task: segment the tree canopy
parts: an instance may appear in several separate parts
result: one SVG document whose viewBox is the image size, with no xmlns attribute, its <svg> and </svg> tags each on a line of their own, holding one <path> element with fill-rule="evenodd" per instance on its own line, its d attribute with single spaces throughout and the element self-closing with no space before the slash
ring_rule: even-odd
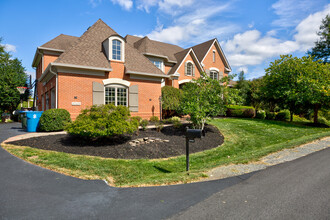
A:
<svg viewBox="0 0 330 220">
<path fill-rule="evenodd" d="M 315 42 L 315 46 L 311 49 L 313 50 L 306 52 L 310 55 L 314 57 L 314 60 L 321 60 L 325 63 L 329 63 L 330 61 L 330 15 L 327 15 L 322 21 L 319 32 L 317 33 L 320 37 L 320 39 L 319 40 Z"/>
<path fill-rule="evenodd" d="M 6 52 L 4 47 L 1 43 L 2 39 L 0 37 L 0 109 L 3 111 L 7 111 L 11 112 L 16 109 L 20 101 L 20 95 L 16 87 L 22 86 L 26 86 L 27 76 L 25 72 L 25 68 L 22 66 L 21 61 L 16 58 L 13 59 L 11 55 L 7 52 Z M 24 96 L 28 97 L 28 90 Z"/>
<path fill-rule="evenodd" d="M 183 114 L 189 115 L 192 122 L 195 127 L 203 130 L 206 122 L 208 118 L 216 116 L 224 112 L 223 95 L 223 88 L 220 84 L 218 80 L 214 80 L 209 77 L 204 73 L 202 73 L 202 77 L 192 81 L 192 83 L 187 83 L 183 88 L 183 97 L 180 104 L 180 109 Z"/>
<path fill-rule="evenodd" d="M 314 61 L 312 57 L 306 57 L 298 58 L 291 55 L 282 55 L 280 59 L 276 60 L 270 64 L 269 68 L 266 69 L 266 74 L 264 78 L 265 82 L 265 96 L 269 99 L 274 100 L 282 108 L 290 109 L 291 116 L 290 120 L 292 121 L 293 113 L 297 111 L 300 107 L 308 105 L 314 108 L 315 113 L 314 122 L 317 122 L 318 109 L 323 105 L 327 105 L 330 101 L 330 73 L 329 64 Z"/>
</svg>

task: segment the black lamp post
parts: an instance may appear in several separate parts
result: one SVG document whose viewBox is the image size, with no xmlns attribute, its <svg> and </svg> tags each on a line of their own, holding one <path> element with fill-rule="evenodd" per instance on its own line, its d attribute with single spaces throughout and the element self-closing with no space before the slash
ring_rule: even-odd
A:
<svg viewBox="0 0 330 220">
<path fill-rule="evenodd" d="M 159 100 L 160 114 L 160 120 L 162 120 L 162 96 L 159 96 Z"/>
</svg>

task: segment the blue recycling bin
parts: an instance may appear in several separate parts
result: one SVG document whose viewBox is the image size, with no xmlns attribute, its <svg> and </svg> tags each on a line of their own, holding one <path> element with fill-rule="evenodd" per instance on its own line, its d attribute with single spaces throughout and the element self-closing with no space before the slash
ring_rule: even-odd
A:
<svg viewBox="0 0 330 220">
<path fill-rule="evenodd" d="M 40 118 L 43 112 L 44 111 L 28 111 L 26 112 L 27 122 L 27 132 L 36 132 L 38 127 Z"/>
</svg>

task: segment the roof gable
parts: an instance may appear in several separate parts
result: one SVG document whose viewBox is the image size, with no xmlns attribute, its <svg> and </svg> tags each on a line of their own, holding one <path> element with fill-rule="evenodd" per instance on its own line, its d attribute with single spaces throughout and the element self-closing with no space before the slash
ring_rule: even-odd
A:
<svg viewBox="0 0 330 220">
<path fill-rule="evenodd" d="M 108 36 L 113 35 L 119 35 L 107 25 L 100 19 L 95 23 L 77 40 L 76 44 L 72 46 L 69 50 L 64 52 L 54 63 L 62 63 L 78 65 L 95 67 L 104 68 L 111 68 L 110 63 L 107 58 L 102 49 L 102 43 Z"/>
<path fill-rule="evenodd" d="M 189 55 L 187 54 L 191 54 L 191 58 L 192 57 L 194 62 L 200 71 L 203 71 L 203 68 L 200 63 L 195 53 L 192 48 L 188 48 L 176 54 L 175 55 L 178 61 L 172 68 L 169 72 L 168 75 L 176 74 L 177 71 L 183 63 L 186 58 Z"/>
</svg>

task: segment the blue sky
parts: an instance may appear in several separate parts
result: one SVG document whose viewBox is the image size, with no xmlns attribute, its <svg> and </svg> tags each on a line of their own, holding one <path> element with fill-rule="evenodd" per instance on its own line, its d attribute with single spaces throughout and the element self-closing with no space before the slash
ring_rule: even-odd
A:
<svg viewBox="0 0 330 220">
<path fill-rule="evenodd" d="M 175 44 L 185 48 L 198 44 L 213 38 L 218 39 L 235 74 L 244 69 L 249 80 L 264 75 L 264 69 L 268 67 L 270 62 L 277 58 L 282 54 L 292 54 L 299 57 L 305 55 L 306 51 L 312 47 L 317 39 L 316 33 L 325 15 L 330 13 L 330 5 L 328 0 L 233 0 L 229 1 L 211 0 L 85 0 L 58 0 L 54 1 L 38 0 L 29 1 L 23 0 L 0 0 L 0 35 L 3 39 L 2 43 L 11 54 L 21 60 L 28 73 L 34 75 L 35 70 L 31 66 L 36 48 L 62 33 L 75 36 L 81 36 L 85 30 L 100 18 L 123 37 L 127 34 L 142 36 L 148 36 L 152 39 Z"/>
</svg>

